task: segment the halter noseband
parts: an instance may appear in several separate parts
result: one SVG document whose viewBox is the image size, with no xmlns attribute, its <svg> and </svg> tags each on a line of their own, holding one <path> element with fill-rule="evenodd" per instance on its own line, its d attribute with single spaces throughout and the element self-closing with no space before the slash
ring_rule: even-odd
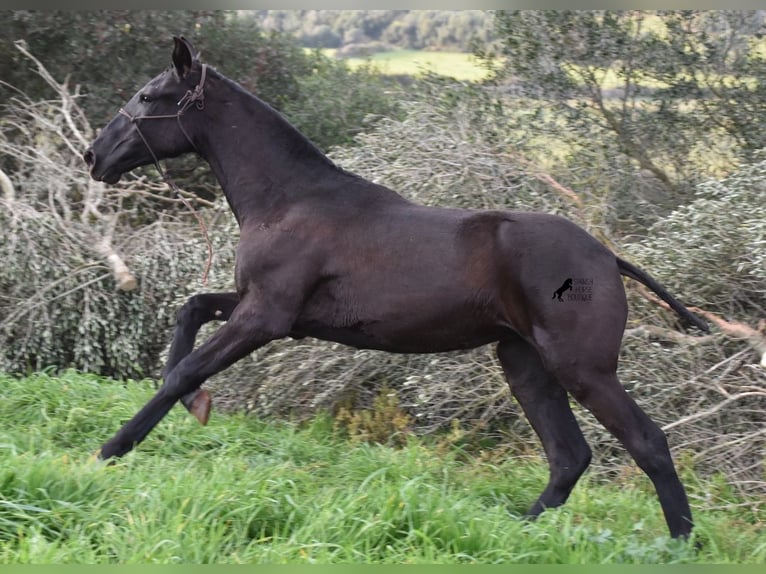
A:
<svg viewBox="0 0 766 574">
<path fill-rule="evenodd" d="M 195 150 L 197 149 L 189 135 L 184 128 L 181 122 L 181 117 L 193 104 L 199 110 L 204 110 L 204 86 L 206 75 L 207 64 L 202 63 L 200 80 L 193 90 L 188 90 L 176 105 L 180 108 L 176 114 L 158 115 L 144 115 L 136 116 L 132 115 L 123 108 L 118 109 L 120 114 L 126 116 L 135 127 L 138 133 L 151 155 L 161 174 L 164 176 L 164 172 L 160 167 L 158 159 L 139 127 L 137 122 L 138 120 L 161 119 L 171 119 L 175 118 L 181 131 Z"/>
</svg>

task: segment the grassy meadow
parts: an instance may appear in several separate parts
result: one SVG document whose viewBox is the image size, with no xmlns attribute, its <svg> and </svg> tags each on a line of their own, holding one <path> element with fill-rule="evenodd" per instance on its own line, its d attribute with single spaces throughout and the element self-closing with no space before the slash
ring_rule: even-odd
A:
<svg viewBox="0 0 766 574">
<path fill-rule="evenodd" d="M 479 81 L 485 79 L 488 75 L 487 70 L 481 66 L 478 60 L 470 53 L 398 49 L 394 50 L 374 53 L 367 57 L 358 57 L 344 58 L 351 69 L 365 65 L 369 63 L 377 70 L 386 75 L 405 76 L 417 76 L 428 72 L 435 73 L 462 81 Z M 332 57 L 336 51 L 332 49 L 322 50 L 327 55 Z"/>
<path fill-rule="evenodd" d="M 601 484 L 586 475 L 563 508 L 546 512 L 533 523 L 518 518 L 543 487 L 548 472 L 537 456 L 513 459 L 498 451 L 468 452 L 447 437 L 411 438 L 400 448 L 350 441 L 335 430 L 328 415 L 301 425 L 214 412 L 208 427 L 201 427 L 178 406 L 137 449 L 112 466 L 95 460 L 92 453 L 154 393 L 150 382 L 119 382 L 68 372 L 58 376 L 43 374 L 22 378 L 0 377 L 0 564 L 39 563 L 763 563 L 766 559 L 766 530 L 748 510 L 720 481 L 701 480 L 688 471 L 683 471 L 696 513 L 695 545 L 669 539 L 657 500 L 647 480 L 637 472 L 626 472 L 615 482 Z"/>
</svg>

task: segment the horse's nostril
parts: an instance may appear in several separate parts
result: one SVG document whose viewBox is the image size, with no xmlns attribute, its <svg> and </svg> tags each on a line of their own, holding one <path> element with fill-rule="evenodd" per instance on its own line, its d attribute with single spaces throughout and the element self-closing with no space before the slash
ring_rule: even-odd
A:
<svg viewBox="0 0 766 574">
<path fill-rule="evenodd" d="M 83 157 L 84 160 L 88 166 L 92 166 L 95 160 L 95 155 L 91 147 L 84 152 Z"/>
</svg>

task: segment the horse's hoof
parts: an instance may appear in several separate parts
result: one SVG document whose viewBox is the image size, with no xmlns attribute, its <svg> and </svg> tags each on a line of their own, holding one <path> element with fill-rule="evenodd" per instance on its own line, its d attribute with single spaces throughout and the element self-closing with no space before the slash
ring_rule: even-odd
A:
<svg viewBox="0 0 766 574">
<path fill-rule="evenodd" d="M 189 408 L 189 412 L 196 417 L 199 422 L 204 426 L 208 423 L 210 413 L 212 404 L 211 397 L 207 390 L 201 390 L 194 399 Z"/>
</svg>

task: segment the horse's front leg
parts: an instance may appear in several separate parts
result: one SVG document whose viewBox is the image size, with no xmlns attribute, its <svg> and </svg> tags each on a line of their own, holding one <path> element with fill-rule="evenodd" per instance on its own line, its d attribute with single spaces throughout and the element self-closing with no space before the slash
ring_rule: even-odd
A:
<svg viewBox="0 0 766 574">
<path fill-rule="evenodd" d="M 197 335 L 202 325 L 211 321 L 228 321 L 239 302 L 239 295 L 235 292 L 198 294 L 191 297 L 178 311 L 176 325 L 167 362 L 162 372 L 163 379 L 167 378 L 179 362 L 193 350 Z M 181 398 L 181 402 L 187 410 L 197 418 L 202 425 L 207 424 L 211 407 L 211 399 L 209 393 L 202 389 L 197 389 Z"/>
<path fill-rule="evenodd" d="M 102 447 L 99 456 L 103 459 L 122 456 L 139 444 L 169 411 L 177 401 L 197 390 L 207 378 L 221 371 L 269 341 L 287 336 L 292 326 L 293 316 L 263 302 L 242 300 L 230 315 L 229 320 L 216 331 L 213 336 L 198 348 L 187 354 L 167 375 L 162 386 L 151 400 Z"/>
</svg>

